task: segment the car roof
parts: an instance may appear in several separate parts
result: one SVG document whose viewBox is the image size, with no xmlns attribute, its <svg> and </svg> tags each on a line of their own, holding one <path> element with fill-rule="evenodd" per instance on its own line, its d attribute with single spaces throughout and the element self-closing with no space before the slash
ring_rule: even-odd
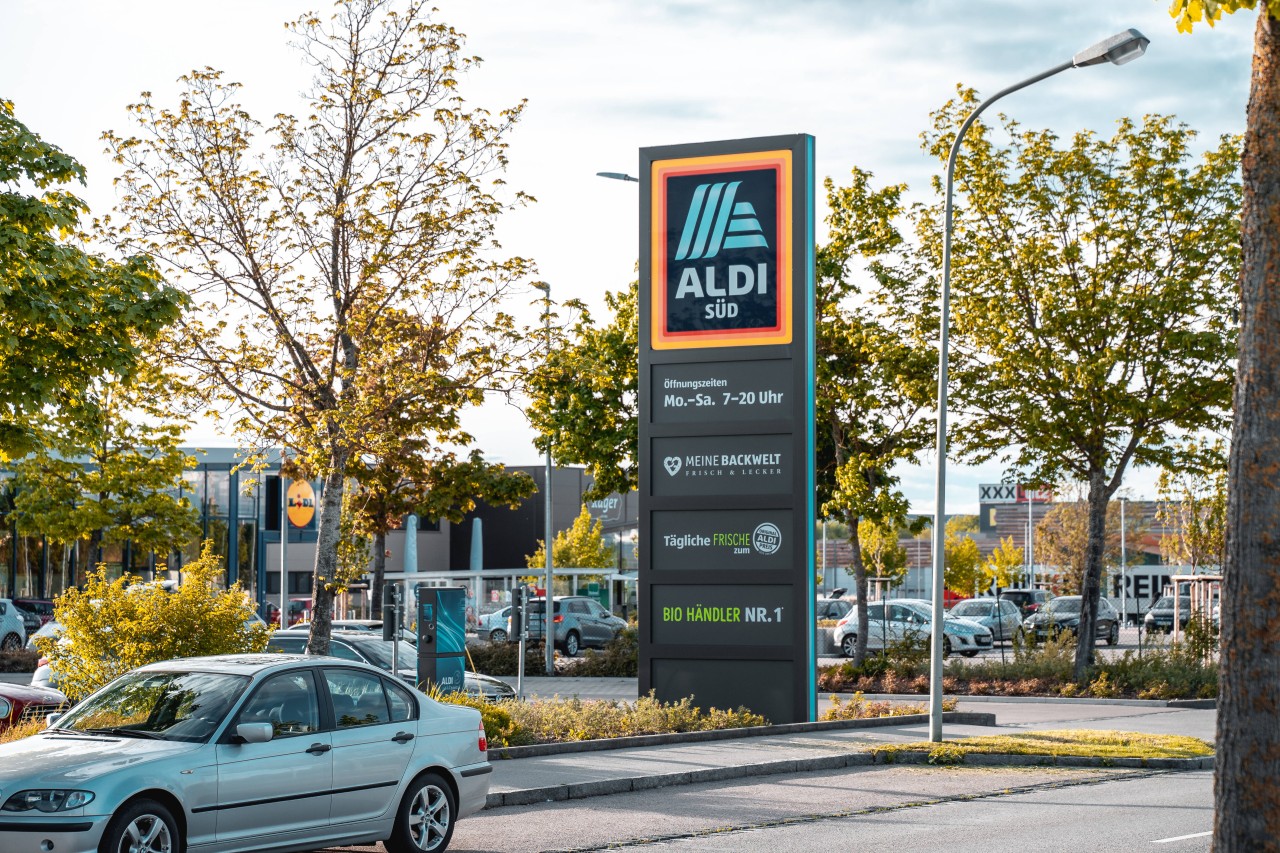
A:
<svg viewBox="0 0 1280 853">
<path fill-rule="evenodd" d="M 176 668 L 196 672 L 211 672 L 251 676 L 266 671 L 300 665 L 313 665 L 317 663 L 332 663 L 347 666 L 357 665 L 381 673 L 380 669 L 364 663 L 336 657 L 286 653 L 260 652 L 250 653 L 181 658 L 158 662 L 139 667 L 136 671 L 171 671 Z"/>
</svg>

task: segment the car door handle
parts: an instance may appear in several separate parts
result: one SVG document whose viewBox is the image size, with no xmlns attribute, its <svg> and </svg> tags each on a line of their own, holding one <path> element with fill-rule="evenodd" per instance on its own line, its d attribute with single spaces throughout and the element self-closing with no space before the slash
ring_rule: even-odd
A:
<svg viewBox="0 0 1280 853">
<path fill-rule="evenodd" d="M 313 743 L 306 751 L 307 753 L 315 755 L 320 755 L 331 750 L 331 745 L 323 743 Z"/>
<path fill-rule="evenodd" d="M 394 741 L 398 743 L 406 743 L 414 738 L 413 734 L 401 731 L 391 738 Z"/>
</svg>

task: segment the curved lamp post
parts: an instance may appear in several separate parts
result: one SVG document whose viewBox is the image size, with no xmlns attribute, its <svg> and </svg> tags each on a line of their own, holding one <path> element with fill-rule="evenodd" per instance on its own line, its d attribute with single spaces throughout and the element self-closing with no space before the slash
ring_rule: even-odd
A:
<svg viewBox="0 0 1280 853">
<path fill-rule="evenodd" d="M 1069 69 L 1108 63 L 1122 65 L 1143 55 L 1150 41 L 1135 29 L 1128 29 L 1078 53 L 1070 60 L 1001 90 L 978 105 L 962 124 L 951 147 L 947 165 L 945 201 L 943 275 L 940 299 L 940 316 L 936 483 L 936 501 L 933 537 L 934 544 L 932 599 L 933 610 L 930 670 L 930 738 L 934 743 L 942 741 L 942 685 L 944 625 L 945 508 L 946 434 L 949 312 L 954 173 L 959 151 L 966 132 L 984 110 L 1000 98 Z"/>
</svg>

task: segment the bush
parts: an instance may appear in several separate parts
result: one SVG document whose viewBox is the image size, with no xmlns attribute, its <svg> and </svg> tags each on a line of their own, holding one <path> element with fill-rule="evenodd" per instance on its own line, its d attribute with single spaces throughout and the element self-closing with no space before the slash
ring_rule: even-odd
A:
<svg viewBox="0 0 1280 853">
<path fill-rule="evenodd" d="M 855 694 L 848 702 L 842 702 L 839 696 L 830 695 L 831 707 L 821 715 L 820 720 L 842 720 L 900 716 L 928 713 L 928 708 L 924 704 L 902 703 L 897 704 L 887 701 L 867 701 L 861 692 Z M 958 705 L 956 698 L 944 698 L 942 705 L 944 711 L 955 711 Z"/>
<path fill-rule="evenodd" d="M 636 677 L 638 673 L 638 628 L 626 627 L 616 637 L 607 643 L 603 651 L 585 650 L 582 658 L 570 660 L 565 667 L 558 669 L 558 675 L 576 677 Z"/>
<path fill-rule="evenodd" d="M 259 651 L 265 649 L 271 630 L 254 618 L 254 609 L 237 583 L 224 591 L 215 584 L 222 574 L 221 559 L 212 549 L 212 542 L 205 541 L 200 558 L 183 566 L 183 583 L 172 593 L 157 584 L 145 584 L 136 576 L 126 575 L 114 581 L 107 581 L 105 566 L 89 574 L 84 590 L 70 589 L 55 602 L 55 618 L 63 627 L 63 636 L 38 638 L 37 645 L 59 676 L 59 688 L 75 703 L 128 670 L 150 663 L 176 658 Z"/>
<path fill-rule="evenodd" d="M 467 651 L 471 662 L 472 671 L 492 676 L 518 676 L 519 643 L 496 643 L 489 642 L 467 647 Z M 540 643 L 526 643 L 525 674 L 532 676 L 545 674 L 544 646 Z"/>
<path fill-rule="evenodd" d="M 32 718 L 18 721 L 0 733 L 0 743 L 6 743 L 22 739 L 36 734 L 44 730 L 47 722 L 43 719 Z"/>
<path fill-rule="evenodd" d="M 37 667 L 40 655 L 36 650 L 21 649 L 14 651 L 0 652 L 0 672 L 10 673 L 29 672 L 34 672 Z"/>
</svg>

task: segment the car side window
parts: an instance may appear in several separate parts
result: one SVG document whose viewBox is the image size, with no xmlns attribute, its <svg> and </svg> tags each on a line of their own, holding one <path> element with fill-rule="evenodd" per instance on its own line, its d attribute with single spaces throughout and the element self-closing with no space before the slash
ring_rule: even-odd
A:
<svg viewBox="0 0 1280 853">
<path fill-rule="evenodd" d="M 908 622 L 912 621 L 912 612 L 906 608 L 900 605 L 892 605 L 889 609 L 889 619 L 893 622 Z"/>
<path fill-rule="evenodd" d="M 590 609 L 584 601 L 576 600 L 569 602 L 569 612 L 573 613 L 586 615 L 590 614 Z"/>
<path fill-rule="evenodd" d="M 307 638 L 302 636 L 294 637 L 283 636 L 277 632 L 271 639 L 268 645 L 268 649 L 286 653 L 300 653 L 304 650 Z"/>
<path fill-rule="evenodd" d="M 869 621 L 873 620 L 884 621 L 884 604 L 873 604 L 867 606 L 868 619 Z"/>
<path fill-rule="evenodd" d="M 402 722 L 415 719 L 417 715 L 416 704 L 409 692 L 401 686 L 383 678 L 383 682 L 390 708 L 390 718 L 392 722 Z"/>
<path fill-rule="evenodd" d="M 315 732 L 320 729 L 317 697 L 314 682 L 309 670 L 281 673 L 265 680 L 239 713 L 236 723 L 268 722 L 272 724 L 275 738 L 286 737 Z"/>
<path fill-rule="evenodd" d="M 386 693 L 383 687 L 383 680 L 375 674 L 352 670 L 338 669 L 325 669 L 325 677 L 333 703 L 337 728 L 342 729 L 387 723 L 391 720 Z"/>
<path fill-rule="evenodd" d="M 601 605 L 598 602 L 592 601 L 587 603 L 592 615 L 598 618 L 605 618 L 611 614 Z"/>
<path fill-rule="evenodd" d="M 360 662 L 364 662 L 364 660 L 355 650 L 345 643 L 331 641 L 329 654 L 342 659 Z"/>
</svg>

